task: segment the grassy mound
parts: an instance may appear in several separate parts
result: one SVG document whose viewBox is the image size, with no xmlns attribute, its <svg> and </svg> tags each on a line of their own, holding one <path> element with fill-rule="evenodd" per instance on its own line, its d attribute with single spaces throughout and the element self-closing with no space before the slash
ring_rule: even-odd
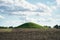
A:
<svg viewBox="0 0 60 40">
<path fill-rule="evenodd" d="M 42 26 L 31 22 L 27 22 L 29 23 L 25 23 L 21 25 L 17 26 L 17 28 L 44 28 Z"/>
</svg>

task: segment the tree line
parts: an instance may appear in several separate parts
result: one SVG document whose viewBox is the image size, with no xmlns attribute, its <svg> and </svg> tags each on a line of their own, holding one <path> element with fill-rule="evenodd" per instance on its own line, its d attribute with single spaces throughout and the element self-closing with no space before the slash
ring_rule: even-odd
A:
<svg viewBox="0 0 60 40">
<path fill-rule="evenodd" d="M 3 29 L 10 28 L 20 28 L 18 27 L 9 26 L 9 27 L 0 26 L 0 28 L 5 28 Z M 60 25 L 56 25 L 54 26 L 53 27 L 53 28 L 60 29 Z M 45 28 L 51 28 L 51 26 L 42 26 Z"/>
</svg>

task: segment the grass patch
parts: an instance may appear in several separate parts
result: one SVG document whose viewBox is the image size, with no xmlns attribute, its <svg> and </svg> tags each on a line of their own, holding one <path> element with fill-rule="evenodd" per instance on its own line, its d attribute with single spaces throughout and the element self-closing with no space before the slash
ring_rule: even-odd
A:
<svg viewBox="0 0 60 40">
<path fill-rule="evenodd" d="M 12 32 L 12 29 L 0 29 L 0 32 Z"/>
</svg>

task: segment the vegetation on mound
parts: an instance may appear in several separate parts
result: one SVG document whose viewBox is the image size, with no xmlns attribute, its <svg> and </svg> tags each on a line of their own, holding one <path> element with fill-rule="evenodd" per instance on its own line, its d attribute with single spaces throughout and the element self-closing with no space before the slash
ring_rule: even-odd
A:
<svg viewBox="0 0 60 40">
<path fill-rule="evenodd" d="M 17 28 L 43 28 L 43 26 L 30 22 L 26 23 L 25 23 L 16 27 Z"/>
<path fill-rule="evenodd" d="M 37 23 L 27 22 L 29 23 L 25 23 L 16 27 L 17 28 L 50 28 L 48 26 L 44 26 L 36 24 Z"/>
</svg>

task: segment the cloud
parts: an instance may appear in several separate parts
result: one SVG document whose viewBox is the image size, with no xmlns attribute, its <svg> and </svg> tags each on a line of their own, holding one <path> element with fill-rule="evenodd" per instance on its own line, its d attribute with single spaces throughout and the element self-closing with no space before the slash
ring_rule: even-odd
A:
<svg viewBox="0 0 60 40">
<path fill-rule="evenodd" d="M 9 14 L 9 16 L 15 17 L 14 16 L 16 16 L 17 18 L 21 19 L 17 21 L 17 20 L 11 21 L 12 19 L 10 18 L 10 20 L 6 21 L 6 26 L 8 23 L 9 25 L 16 25 L 16 24 L 18 25 L 18 24 L 20 24 L 20 21 L 22 24 L 24 22 L 32 21 L 32 22 L 40 23 L 41 22 L 43 23 L 43 22 L 48 22 L 48 21 L 54 20 L 52 18 L 49 18 L 49 17 L 51 17 L 52 13 L 54 11 L 54 9 L 56 9 L 56 6 L 49 6 L 45 4 L 40 2 L 39 3 L 35 3 L 35 4 L 30 3 L 27 1 L 26 0 L 0 0 L 0 13 L 3 12 L 2 14 Z M 4 18 L 1 16 L 2 18 Z M 10 14 L 12 14 L 10 15 Z M 12 22 L 10 23 L 10 22 Z M 13 16 L 12 15 L 13 15 Z M 46 18 L 45 18 L 46 17 Z M 7 18 L 6 18 L 7 19 Z M 49 18 L 49 19 L 48 18 Z M 21 21 L 22 20 L 22 21 Z M 24 20 L 25 20 L 25 21 Z M 12 24 L 11 23 L 12 23 Z"/>
<path fill-rule="evenodd" d="M 1 2 L 8 3 L 14 3 L 14 1 L 12 0 L 0 0 Z"/>
<path fill-rule="evenodd" d="M 59 4 L 60 6 L 60 0 L 56 0 L 58 6 Z"/>
<path fill-rule="evenodd" d="M 42 3 L 32 4 L 28 2 L 25 0 L 2 0 L 4 3 L 4 7 L 6 8 L 7 5 L 7 8 L 8 6 L 7 11 L 10 10 L 11 11 L 12 9 L 12 11 L 16 10 L 17 11 L 18 10 L 23 11 L 24 10 L 25 12 L 26 9 L 30 9 L 26 11 L 34 11 L 38 12 L 39 9 L 40 11 L 39 12 L 43 11 L 41 12 L 48 12 L 46 11 L 51 12 L 52 11 L 48 6 Z M 23 10 L 21 9 L 20 8 L 20 7 L 25 8 Z M 1 4 L 0 6 L 2 6 Z M 5 9 L 5 10 L 6 10 L 6 9 Z"/>
<path fill-rule="evenodd" d="M 36 6 L 30 3 L 25 0 L 21 0 L 18 2 L 19 1 L 15 2 L 16 4 L 16 6 L 21 6 L 27 9 L 34 10 L 38 9 L 37 8 Z"/>
<path fill-rule="evenodd" d="M 7 26 L 7 24 L 10 26 L 14 26 L 12 25 L 16 26 L 20 25 L 25 22 L 17 20 L 12 21 L 14 20 L 9 20 L 11 21 L 5 21 L 4 25 Z"/>
<path fill-rule="evenodd" d="M 5 11 L 0 9 L 0 13 L 3 12 Z"/>
<path fill-rule="evenodd" d="M 15 15 L 21 17 L 25 17 L 25 19 L 23 20 L 28 21 L 35 21 L 33 20 L 38 21 L 40 20 L 41 21 L 45 21 L 48 20 L 43 17 L 45 17 L 50 15 L 51 14 L 47 14 L 36 12 L 30 12 L 26 11 L 28 12 L 13 12 L 12 15 Z M 41 18 L 41 16 L 42 16 L 42 17 Z"/>
<path fill-rule="evenodd" d="M 52 11 L 50 7 L 42 3 L 37 3 L 37 7 L 45 11 L 46 12 L 51 12 Z"/>
<path fill-rule="evenodd" d="M 12 5 L 14 6 L 12 7 L 17 6 L 23 7 L 27 9 L 34 10 L 37 8 L 35 5 L 29 3 L 24 0 L 1 0 L 6 3 L 4 4 L 7 5 L 11 6 L 9 5 L 13 6 Z"/>
<path fill-rule="evenodd" d="M 57 4 L 56 6 L 58 10 L 60 7 L 60 0 L 56 0 Z"/>
<path fill-rule="evenodd" d="M 24 12 L 20 11 L 18 12 L 12 12 L 11 15 L 22 16 L 51 16 L 51 13 L 47 13 L 41 12 L 37 12 L 25 11 Z"/>
<path fill-rule="evenodd" d="M 43 3 L 32 4 L 26 1 L 26 0 L 2 0 L 4 3 L 3 3 L 4 5 L 0 5 L 1 8 L 3 8 L 4 11 L 5 13 L 5 11 L 9 13 L 9 12 L 14 14 L 21 14 L 21 13 L 26 13 L 30 15 L 30 13 L 34 15 L 34 13 L 38 13 L 39 15 L 43 15 L 44 16 L 44 15 L 51 15 L 51 12 L 54 11 L 52 10 L 53 9 L 46 5 L 46 4 L 43 4 Z M 19 10 L 21 13 L 18 13 Z M 52 7 L 55 8 L 55 7 Z M 26 11 L 24 12 L 24 11 Z M 29 12 L 31 12 L 29 13 Z M 22 12 L 23 11 L 23 12 Z M 14 12 L 15 12 L 15 13 Z"/>
<path fill-rule="evenodd" d="M 3 19 L 6 18 L 1 15 L 0 16 L 0 19 Z"/>
</svg>

